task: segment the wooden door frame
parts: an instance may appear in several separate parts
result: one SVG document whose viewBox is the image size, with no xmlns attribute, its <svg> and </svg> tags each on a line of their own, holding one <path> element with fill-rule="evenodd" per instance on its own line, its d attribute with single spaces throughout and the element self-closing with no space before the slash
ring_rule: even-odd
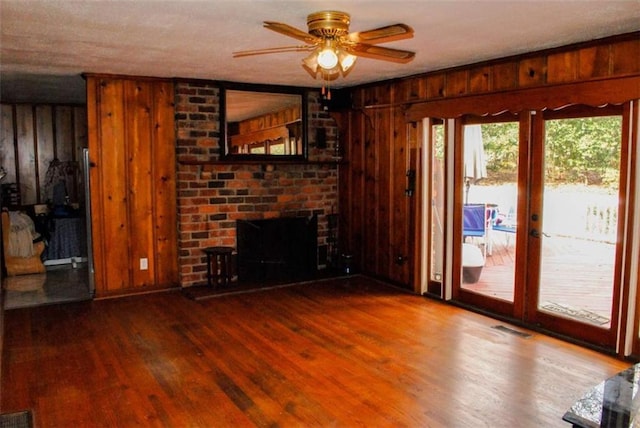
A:
<svg viewBox="0 0 640 428">
<path fill-rule="evenodd" d="M 629 159 L 628 163 L 630 167 L 629 182 L 629 202 L 628 206 L 630 223 L 626 233 L 629 244 L 626 249 L 625 259 L 629 261 L 624 268 L 624 282 L 630 286 L 623 288 L 623 301 L 630 302 L 635 292 L 635 313 L 630 312 L 629 305 L 623 305 L 621 319 L 628 321 L 623 323 L 623 329 L 620 336 L 625 338 L 625 348 L 619 352 L 624 356 L 633 355 L 640 359 L 640 240 L 633 241 L 632 236 L 640 236 L 640 198 L 637 194 L 640 190 L 640 99 L 627 103 L 624 108 L 627 113 L 623 119 L 623 132 L 628 133 L 629 147 Z M 629 122 L 624 122 L 626 116 Z"/>
<path fill-rule="evenodd" d="M 434 218 L 432 209 L 434 196 L 432 183 L 435 173 L 433 168 L 435 160 L 433 130 L 435 125 L 439 125 L 445 128 L 445 120 L 436 118 L 425 118 L 419 122 L 415 122 L 418 128 L 417 135 L 419 147 L 419 154 L 416 181 L 417 191 L 415 231 L 416 241 L 414 245 L 417 263 L 414 267 L 415 292 L 437 298 L 444 299 L 445 279 L 445 271 L 441 272 L 440 281 L 432 280 L 430 275 L 433 262 L 432 248 L 433 244 L 432 224 L 437 221 L 440 223 L 442 235 L 442 246 L 443 270 L 446 266 L 445 255 L 446 218 L 444 215 L 438 220 Z M 443 199 L 443 209 L 445 202 L 445 173 L 446 163 L 442 167 L 442 176 L 443 186 L 441 198 Z"/>
</svg>

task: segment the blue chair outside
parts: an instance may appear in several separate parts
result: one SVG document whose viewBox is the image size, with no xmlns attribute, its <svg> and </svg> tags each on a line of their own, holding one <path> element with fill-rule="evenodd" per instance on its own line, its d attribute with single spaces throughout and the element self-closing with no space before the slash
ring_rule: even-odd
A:
<svg viewBox="0 0 640 428">
<path fill-rule="evenodd" d="M 488 242 L 487 241 L 487 209 L 485 204 L 465 204 L 463 211 L 463 241 L 466 241 L 466 237 L 478 238 L 482 238 L 483 242 L 483 256 L 486 258 Z"/>
</svg>

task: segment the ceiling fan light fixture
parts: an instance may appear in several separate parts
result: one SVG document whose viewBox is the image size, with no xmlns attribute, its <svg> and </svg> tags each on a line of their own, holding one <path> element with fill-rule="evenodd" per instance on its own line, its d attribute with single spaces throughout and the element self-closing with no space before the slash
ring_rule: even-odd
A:
<svg viewBox="0 0 640 428">
<path fill-rule="evenodd" d="M 336 52 L 331 43 L 327 43 L 327 45 L 318 53 L 317 58 L 318 65 L 324 69 L 327 70 L 333 69 L 338 63 L 338 56 Z"/>
<path fill-rule="evenodd" d="M 305 58 L 303 60 L 303 66 L 308 69 L 312 71 L 311 72 L 315 74 L 318 70 L 318 57 L 319 53 L 318 50 L 316 50 L 313 52 Z"/>
<path fill-rule="evenodd" d="M 338 54 L 338 59 L 342 72 L 345 73 L 354 65 L 357 58 L 357 57 L 339 49 Z"/>
<path fill-rule="evenodd" d="M 321 71 L 324 78 L 325 77 L 329 76 L 333 78 L 330 80 L 333 80 L 338 77 L 339 77 L 341 68 L 337 66 L 331 69 L 322 69 Z"/>
<path fill-rule="evenodd" d="M 409 38 L 413 36 L 413 29 L 407 25 L 400 23 L 353 33 L 349 33 L 350 17 L 348 13 L 331 10 L 326 10 L 307 15 L 307 22 L 308 32 L 286 24 L 272 21 L 264 21 L 263 26 L 270 30 L 298 40 L 304 42 L 304 45 L 291 46 L 234 52 L 233 57 L 239 57 L 271 53 L 303 51 L 311 53 L 302 60 L 301 66 L 312 78 L 317 79 L 319 74 L 324 83 L 322 94 L 326 86 L 326 97 L 330 98 L 329 82 L 342 76 L 346 77 L 353 70 L 357 57 L 362 56 L 374 59 L 403 63 L 413 60 L 415 52 L 377 46 L 382 43 Z"/>
</svg>

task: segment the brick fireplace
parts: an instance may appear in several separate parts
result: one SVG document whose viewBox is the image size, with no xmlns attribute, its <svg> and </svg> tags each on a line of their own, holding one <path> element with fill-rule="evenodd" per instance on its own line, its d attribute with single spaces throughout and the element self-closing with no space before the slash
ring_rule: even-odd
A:
<svg viewBox="0 0 640 428">
<path fill-rule="evenodd" d="M 328 215 L 338 211 L 338 168 L 336 161 L 337 129 L 333 120 L 321 107 L 318 93 L 309 93 L 309 162 L 296 164 L 273 164 L 273 169 L 263 164 L 217 163 L 220 154 L 219 143 L 219 90 L 215 82 L 185 81 L 176 83 L 175 106 L 176 130 L 179 251 L 180 283 L 184 287 L 206 283 L 206 259 L 201 249 L 210 246 L 236 246 L 236 221 L 265 219 L 283 217 L 317 217 L 317 235 L 318 254 L 326 254 Z M 326 138 L 326 148 L 317 149 L 315 139 L 317 128 Z M 320 256 L 319 264 L 324 262 Z"/>
</svg>

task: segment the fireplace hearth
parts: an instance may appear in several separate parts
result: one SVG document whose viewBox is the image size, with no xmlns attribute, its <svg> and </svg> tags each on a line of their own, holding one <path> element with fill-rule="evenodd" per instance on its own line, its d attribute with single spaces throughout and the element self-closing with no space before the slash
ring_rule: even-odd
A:
<svg viewBox="0 0 640 428">
<path fill-rule="evenodd" d="M 237 265 L 239 282 L 264 281 L 297 281 L 313 278 L 317 272 L 317 216 L 308 217 L 284 217 L 271 219 L 251 220 L 237 220 L 236 224 L 237 240 Z"/>
</svg>

